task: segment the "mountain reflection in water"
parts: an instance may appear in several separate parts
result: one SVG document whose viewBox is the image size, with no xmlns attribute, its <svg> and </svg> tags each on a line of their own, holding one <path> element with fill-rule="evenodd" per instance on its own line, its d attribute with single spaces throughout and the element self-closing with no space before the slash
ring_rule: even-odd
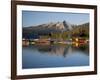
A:
<svg viewBox="0 0 100 80">
<path fill-rule="evenodd" d="M 77 47 L 73 46 L 59 45 L 50 45 L 48 46 L 34 46 L 34 48 L 38 48 L 37 49 L 40 53 L 44 53 L 42 54 L 47 53 L 53 55 L 58 55 L 66 57 L 68 55 L 66 54 L 71 54 L 76 51 L 83 51 L 84 54 L 89 55 L 88 49 L 86 45 L 84 46 Z"/>
<path fill-rule="evenodd" d="M 89 45 L 87 44 L 85 45 L 78 45 L 80 46 L 72 45 L 31 45 L 24 47 L 23 46 L 22 52 L 23 50 L 22 58 L 22 62 L 23 66 L 22 67 L 23 69 L 30 68 L 41 68 L 56 67 L 64 67 L 71 66 L 69 67 L 74 66 L 88 66 L 89 64 Z"/>
</svg>

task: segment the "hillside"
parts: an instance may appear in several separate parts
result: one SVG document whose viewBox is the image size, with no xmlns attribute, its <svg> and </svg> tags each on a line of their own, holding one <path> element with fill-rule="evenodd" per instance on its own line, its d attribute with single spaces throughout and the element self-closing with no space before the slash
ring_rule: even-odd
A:
<svg viewBox="0 0 100 80">
<path fill-rule="evenodd" d="M 35 26 L 23 27 L 22 31 L 23 29 L 23 38 L 39 38 L 39 36 L 44 35 L 55 38 L 58 38 L 59 36 L 63 36 L 63 38 L 68 37 L 66 36 L 70 35 L 74 37 L 84 36 L 87 37 L 89 36 L 89 23 L 85 23 L 80 25 L 73 25 L 65 21 L 61 22 L 53 22 L 45 24 L 43 24 Z"/>
</svg>

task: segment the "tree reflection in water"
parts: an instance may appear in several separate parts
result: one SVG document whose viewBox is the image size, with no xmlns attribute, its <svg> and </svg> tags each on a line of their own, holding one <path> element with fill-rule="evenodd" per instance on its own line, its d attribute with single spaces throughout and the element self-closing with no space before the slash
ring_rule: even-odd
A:
<svg viewBox="0 0 100 80">
<path fill-rule="evenodd" d="M 60 56 L 67 57 L 67 55 L 72 54 L 75 52 L 80 52 L 88 56 L 89 56 L 89 44 L 83 44 L 85 45 L 82 44 L 77 46 L 75 45 L 64 45 L 61 44 L 57 45 L 32 45 L 32 47 L 36 48 L 40 53 L 45 54 L 53 55 Z"/>
<path fill-rule="evenodd" d="M 66 67 L 71 66 L 69 67 L 74 66 L 89 66 L 89 45 L 87 44 L 76 45 L 74 44 L 75 45 L 68 44 L 70 45 L 60 44 L 55 44 L 57 45 L 51 44 L 53 45 L 31 45 L 24 47 L 23 46 L 22 53 L 22 57 L 23 69 L 32 68 L 42 68 L 57 67 Z"/>
</svg>

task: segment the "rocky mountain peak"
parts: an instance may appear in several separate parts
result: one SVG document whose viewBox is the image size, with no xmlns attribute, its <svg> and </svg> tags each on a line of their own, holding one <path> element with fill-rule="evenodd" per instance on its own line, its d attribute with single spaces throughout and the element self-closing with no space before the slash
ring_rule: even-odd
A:
<svg viewBox="0 0 100 80">
<path fill-rule="evenodd" d="M 36 34 L 34 33 L 41 34 L 46 34 L 59 32 L 68 31 L 72 29 L 72 27 L 68 22 L 64 21 L 62 22 L 52 22 L 45 24 L 43 24 L 35 26 L 31 27 L 33 26 L 29 27 L 23 27 L 23 33 L 31 33 Z"/>
<path fill-rule="evenodd" d="M 72 28 L 71 24 L 65 21 L 63 21 L 63 24 L 67 31 L 68 30 L 72 30 Z"/>
</svg>

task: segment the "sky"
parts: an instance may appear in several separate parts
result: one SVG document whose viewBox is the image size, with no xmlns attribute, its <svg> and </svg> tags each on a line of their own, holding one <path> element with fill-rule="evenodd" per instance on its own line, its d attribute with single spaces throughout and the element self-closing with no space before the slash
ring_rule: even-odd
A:
<svg viewBox="0 0 100 80">
<path fill-rule="evenodd" d="M 63 22 L 64 20 L 70 23 L 71 24 L 82 24 L 88 22 L 89 22 L 89 14 L 87 13 L 75 13 L 61 12 L 46 12 L 40 11 L 42 12 L 38 11 L 22 11 L 22 26 L 25 27 L 34 26 L 47 23 L 54 22 Z"/>
</svg>

